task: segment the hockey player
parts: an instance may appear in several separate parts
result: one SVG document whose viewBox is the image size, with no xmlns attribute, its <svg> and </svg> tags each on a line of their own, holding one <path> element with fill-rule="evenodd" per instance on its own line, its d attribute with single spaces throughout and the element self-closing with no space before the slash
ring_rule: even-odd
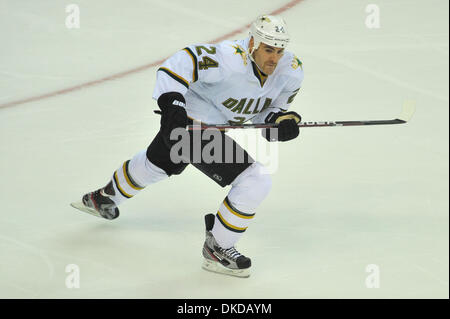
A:
<svg viewBox="0 0 450 319">
<path fill-rule="evenodd" d="M 203 44 L 188 46 L 165 61 L 157 71 L 157 80 L 153 95 L 161 111 L 161 128 L 149 147 L 123 163 L 115 172 L 106 186 L 83 196 L 82 203 L 72 204 L 76 208 L 107 219 L 113 219 L 119 216 L 119 205 L 148 186 L 173 175 L 181 174 L 189 163 L 175 163 L 170 156 L 170 149 L 176 142 L 169 137 L 173 129 L 185 128 L 195 120 L 207 124 L 240 124 L 250 120 L 254 123 L 277 123 L 276 135 L 267 129 L 261 132 L 268 141 L 286 141 L 296 138 L 299 134 L 298 122 L 302 119 L 296 112 L 286 112 L 300 88 L 303 78 L 302 64 L 296 56 L 285 50 L 290 38 L 284 20 L 276 16 L 261 15 L 252 23 L 249 38 L 236 41 L 225 41 L 215 45 Z M 271 178 L 262 165 L 253 159 L 230 137 L 221 131 L 222 143 L 232 143 L 234 150 L 243 152 L 245 157 L 243 162 L 233 155 L 233 160 L 209 163 L 203 160 L 195 163 L 191 159 L 190 163 L 223 187 L 231 185 L 229 193 L 220 205 L 216 214 L 205 215 L 206 239 L 203 247 L 204 269 L 240 277 L 248 277 L 252 261 L 237 251 L 235 245 L 255 217 L 256 209 L 268 194 L 271 187 Z M 200 150 L 205 146 L 203 141 Z"/>
</svg>

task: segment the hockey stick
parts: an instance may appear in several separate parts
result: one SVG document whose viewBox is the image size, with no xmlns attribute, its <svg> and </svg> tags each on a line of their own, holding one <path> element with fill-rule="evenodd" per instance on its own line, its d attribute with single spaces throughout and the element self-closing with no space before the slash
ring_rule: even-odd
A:
<svg viewBox="0 0 450 319">
<path fill-rule="evenodd" d="M 302 122 L 298 123 L 298 127 L 325 127 L 348 126 L 382 125 L 386 125 L 401 124 L 407 123 L 412 117 L 415 111 L 415 103 L 412 101 L 408 101 L 403 104 L 402 111 L 399 117 L 395 119 L 387 120 L 370 120 L 348 121 L 322 121 Z M 226 129 L 238 129 L 261 128 L 276 128 L 279 124 L 269 123 L 262 124 L 246 124 L 234 125 L 228 124 L 208 125 L 204 124 L 200 125 L 190 125 L 186 128 L 191 131 L 196 130 L 217 129 L 221 130 Z"/>
</svg>

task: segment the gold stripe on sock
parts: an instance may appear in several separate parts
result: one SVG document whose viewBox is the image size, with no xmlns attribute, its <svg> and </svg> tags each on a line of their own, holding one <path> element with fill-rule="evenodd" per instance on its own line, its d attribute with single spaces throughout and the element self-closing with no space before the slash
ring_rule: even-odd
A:
<svg viewBox="0 0 450 319">
<path fill-rule="evenodd" d="M 127 173 L 126 166 L 127 162 L 124 162 L 123 167 L 123 173 L 126 181 L 130 187 L 134 189 L 139 191 L 143 189 L 142 187 L 138 187 L 134 185 Z"/>
<path fill-rule="evenodd" d="M 125 192 L 122 188 L 119 183 L 117 172 L 117 170 L 114 174 L 114 179 L 116 183 L 116 185 L 121 194 L 125 197 L 130 198 L 134 196 L 132 195 L 131 195 Z"/>
<path fill-rule="evenodd" d="M 217 214 L 220 221 L 231 230 L 236 230 L 234 231 L 242 232 L 246 230 L 247 228 L 248 227 L 241 228 L 243 227 L 239 227 L 232 225 L 226 221 L 220 213 L 220 211 L 218 211 Z"/>
<path fill-rule="evenodd" d="M 242 215 L 241 213 L 237 212 L 231 208 L 232 207 L 228 204 L 226 198 L 223 202 L 223 203 L 225 206 L 230 212 L 231 213 L 240 218 L 246 219 L 250 219 L 254 218 L 254 214 L 252 215 Z"/>
</svg>

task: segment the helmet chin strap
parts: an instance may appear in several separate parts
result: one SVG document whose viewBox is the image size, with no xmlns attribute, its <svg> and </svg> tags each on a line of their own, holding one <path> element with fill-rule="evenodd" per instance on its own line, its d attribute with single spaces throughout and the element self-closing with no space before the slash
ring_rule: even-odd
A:
<svg viewBox="0 0 450 319">
<path fill-rule="evenodd" d="M 248 55 L 251 61 L 254 62 L 254 63 L 257 67 L 260 72 L 265 76 L 267 76 L 261 69 L 261 68 L 258 64 L 254 59 L 253 54 L 256 49 L 256 48 L 255 44 L 250 51 L 250 48 L 248 51 Z M 258 48 L 260 44 L 261 43 L 258 43 Z"/>
<path fill-rule="evenodd" d="M 250 59 L 250 60 L 256 63 L 254 60 L 253 55 L 253 54 L 255 50 L 255 45 L 253 45 L 253 46 L 250 50 L 250 47 L 248 51 L 248 55 Z"/>
</svg>

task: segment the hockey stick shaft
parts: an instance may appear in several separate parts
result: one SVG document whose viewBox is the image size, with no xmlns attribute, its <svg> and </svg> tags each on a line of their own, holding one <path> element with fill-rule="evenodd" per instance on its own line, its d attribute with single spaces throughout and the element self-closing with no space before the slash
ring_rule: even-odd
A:
<svg viewBox="0 0 450 319">
<path fill-rule="evenodd" d="M 301 122 L 297 125 L 302 128 L 307 127 L 324 127 L 347 126 L 352 126 L 375 125 L 382 125 L 403 124 L 407 122 L 400 119 L 394 119 L 392 120 L 380 120 L 358 121 L 338 121 L 316 122 Z M 269 123 L 267 124 L 252 124 L 230 125 L 193 125 L 187 126 L 188 130 L 224 129 L 244 129 L 267 128 L 275 128 L 279 126 L 276 124 Z"/>
<path fill-rule="evenodd" d="M 415 106 L 413 102 L 405 102 L 403 106 L 402 113 L 398 118 L 389 120 L 371 120 L 349 121 L 324 121 L 302 122 L 298 123 L 298 126 L 303 128 L 310 127 L 326 127 L 349 126 L 383 125 L 403 124 L 408 122 L 411 118 L 415 111 Z M 221 130 L 228 129 L 271 128 L 276 128 L 279 124 L 269 123 L 262 124 L 248 124 L 232 125 L 228 124 L 210 125 L 191 125 L 186 128 L 189 130 L 196 130 L 217 129 Z"/>
</svg>

